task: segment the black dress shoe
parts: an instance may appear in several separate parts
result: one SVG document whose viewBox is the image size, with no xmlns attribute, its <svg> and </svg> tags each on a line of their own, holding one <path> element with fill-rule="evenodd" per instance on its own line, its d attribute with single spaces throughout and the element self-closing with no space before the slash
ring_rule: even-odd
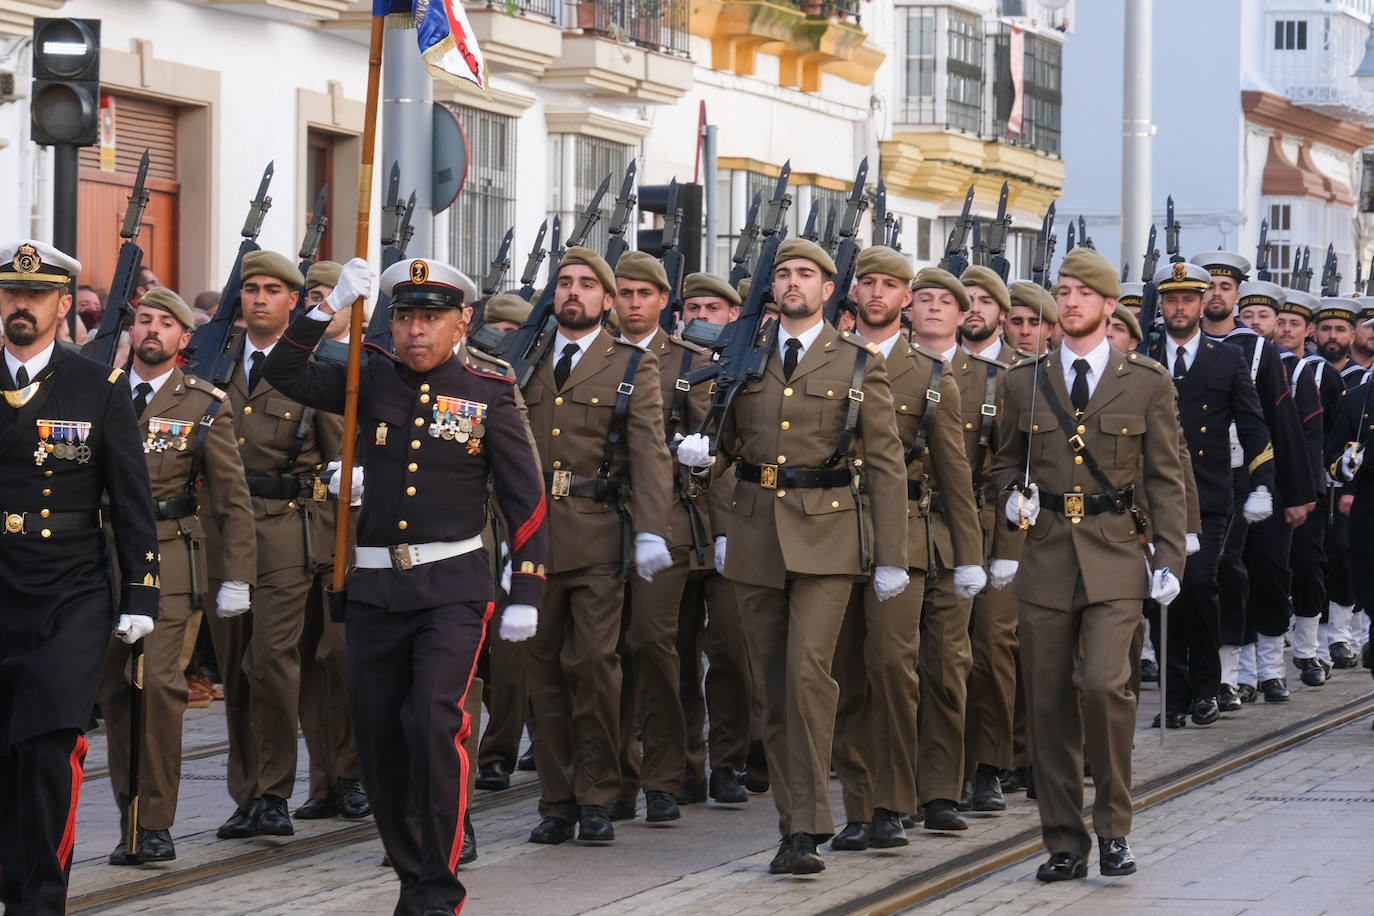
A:
<svg viewBox="0 0 1374 916">
<path fill-rule="evenodd" d="M 791 843 L 789 837 L 783 837 L 780 841 L 778 851 L 770 861 L 768 868 L 770 874 L 790 874 Z"/>
<path fill-rule="evenodd" d="M 1105 876 L 1118 876 L 1134 874 L 1136 870 L 1136 862 L 1125 837 L 1110 838 L 1098 837 L 1100 873 Z"/>
<path fill-rule="evenodd" d="M 1258 688 L 1263 694 L 1265 702 L 1288 702 L 1290 694 L 1284 678 L 1273 678 L 1262 681 Z"/>
<path fill-rule="evenodd" d="M 112 866 L 132 866 L 141 864 L 141 860 L 136 852 L 130 853 L 122 840 L 112 851 L 108 858 L 108 864 Z"/>
<path fill-rule="evenodd" d="M 288 812 L 286 800 L 278 796 L 266 794 L 259 799 L 260 804 L 253 820 L 253 831 L 255 836 L 290 836 L 294 834 L 294 828 Z"/>
<path fill-rule="evenodd" d="M 578 841 L 585 843 L 605 844 L 613 842 L 615 838 L 614 830 L 611 820 L 609 811 L 605 806 L 591 805 L 586 805 L 581 807 L 578 829 Z"/>
<path fill-rule="evenodd" d="M 924 826 L 927 830 L 950 831 L 960 831 L 968 829 L 968 825 L 964 818 L 958 813 L 956 805 L 952 800 L 944 799 L 935 799 L 923 806 L 924 814 Z"/>
<path fill-rule="evenodd" d="M 675 800 L 678 805 L 687 805 L 695 803 L 704 803 L 708 796 L 708 783 L 706 779 L 696 781 L 684 782 L 680 789 L 675 795 Z"/>
<path fill-rule="evenodd" d="M 1242 702 L 1238 690 L 1230 685 L 1224 683 L 1220 685 L 1216 701 L 1219 712 L 1232 712 L 1239 711 L 1242 707 Z"/>
<path fill-rule="evenodd" d="M 1237 689 L 1237 693 L 1240 700 L 1243 704 L 1255 703 L 1258 693 L 1256 686 L 1251 684 L 1241 683 Z"/>
<path fill-rule="evenodd" d="M 873 824 L 869 822 L 849 822 L 831 841 L 831 850 L 842 851 L 860 851 L 868 849 L 871 844 L 873 833 Z"/>
<path fill-rule="evenodd" d="M 572 822 L 561 818 L 551 816 L 544 818 L 532 831 L 529 838 L 529 842 L 538 844 L 551 845 L 558 845 L 573 837 L 574 826 Z"/>
<path fill-rule="evenodd" d="M 1002 786 L 997 775 L 997 767 L 978 763 L 974 776 L 972 798 L 972 810 L 980 812 L 1004 811 L 1006 807 Z"/>
<path fill-rule="evenodd" d="M 1326 670 L 1316 658 L 1294 658 L 1295 667 L 1301 672 L 1301 679 L 1304 684 L 1311 687 L 1322 686 L 1326 680 Z"/>
<path fill-rule="evenodd" d="M 673 795 L 665 791 L 649 790 L 646 794 L 646 823 L 661 823 L 680 819 L 681 815 L 679 805 Z"/>
<path fill-rule="evenodd" d="M 516 770 L 523 771 L 531 772 L 536 771 L 536 766 L 533 743 L 522 755 L 521 753 L 516 762 Z"/>
<path fill-rule="evenodd" d="M 1051 853 L 1049 860 L 1038 868 L 1036 876 L 1039 881 L 1052 882 L 1086 878 L 1087 864 L 1083 858 L 1072 853 L 1064 852 Z"/>
<path fill-rule="evenodd" d="M 608 816 L 611 821 L 634 820 L 637 815 L 637 802 L 635 798 L 617 799 L 608 810 Z"/>
<path fill-rule="evenodd" d="M 478 858 L 477 844 L 469 813 L 465 810 L 463 828 L 463 839 L 458 864 L 469 864 Z"/>
<path fill-rule="evenodd" d="M 1004 793 L 1016 792 L 1024 790 L 1029 781 L 1029 767 L 1016 767 L 1011 769 L 1001 771 L 998 776 L 1001 787 Z"/>
<path fill-rule="evenodd" d="M 815 838 L 809 833 L 799 832 L 791 835 L 790 840 L 791 847 L 789 862 L 789 873 L 795 875 L 817 874 L 825 869 L 825 863 L 818 853 Z"/>
<path fill-rule="evenodd" d="M 359 781 L 355 779 L 339 778 L 337 782 L 340 814 L 344 819 L 355 820 L 369 816 L 372 812 L 370 802 Z"/>
<path fill-rule="evenodd" d="M 1033 768 L 1028 768 L 1028 774 L 1025 792 L 1026 798 L 1030 800 L 1039 800 L 1037 795 Z"/>
<path fill-rule="evenodd" d="M 1330 660 L 1318 656 L 1317 662 L 1322 668 L 1328 680 L 1329 680 L 1333 669 L 1333 666 Z"/>
<path fill-rule="evenodd" d="M 1169 711 L 1164 714 L 1166 726 L 1172 729 L 1186 727 L 1188 715 L 1186 712 L 1177 712 Z M 1160 728 L 1160 716 L 1157 714 L 1153 719 L 1150 728 Z"/>
<path fill-rule="evenodd" d="M 918 810 L 916 813 L 903 813 L 900 815 L 899 822 L 904 829 L 913 829 L 917 827 L 924 816 L 924 812 Z"/>
<path fill-rule="evenodd" d="M 1152 659 L 1142 659 L 1140 665 L 1140 679 L 1142 683 L 1158 683 L 1159 677 L 1159 668 L 1157 662 Z"/>
<path fill-rule="evenodd" d="M 332 795 L 324 798 L 311 798 L 305 803 L 296 809 L 292 816 L 296 818 L 310 820 L 331 818 L 339 814 L 339 799 Z"/>
<path fill-rule="evenodd" d="M 885 808 L 875 808 L 873 819 L 873 826 L 871 844 L 872 848 L 895 848 L 908 845 L 908 838 L 902 824 L 900 815 L 896 812 Z"/>
<path fill-rule="evenodd" d="M 1192 711 L 1192 722 L 1197 725 L 1209 725 L 1217 721 L 1219 717 L 1219 710 L 1217 700 L 1212 697 L 1204 697 L 1195 702 Z"/>
<path fill-rule="evenodd" d="M 709 797 L 720 804 L 736 804 L 747 803 L 749 799 L 749 793 L 736 772 L 731 767 L 718 767 L 711 773 L 709 781 Z"/>
<path fill-rule="evenodd" d="M 142 863 L 171 861 L 176 859 L 176 851 L 168 829 L 146 830 L 139 828 L 138 833 L 137 848 L 137 856 Z"/>
<path fill-rule="evenodd" d="M 503 761 L 492 761 L 480 765 L 478 771 L 475 782 L 475 788 L 485 790 L 497 790 L 509 788 L 510 783 L 510 770 Z"/>
<path fill-rule="evenodd" d="M 1349 669 L 1359 667 L 1360 659 L 1347 642 L 1341 641 L 1329 645 L 1329 651 L 1333 667 L 1340 669 Z"/>
<path fill-rule="evenodd" d="M 967 778 L 962 782 L 960 798 L 957 806 L 957 810 L 962 811 L 968 811 L 972 810 L 972 799 L 974 784 L 972 778 Z"/>
<path fill-rule="evenodd" d="M 254 822 L 257 811 L 261 805 L 261 800 L 255 800 L 246 808 L 240 808 L 218 828 L 216 836 L 221 839 L 246 838 L 254 836 Z"/>
</svg>

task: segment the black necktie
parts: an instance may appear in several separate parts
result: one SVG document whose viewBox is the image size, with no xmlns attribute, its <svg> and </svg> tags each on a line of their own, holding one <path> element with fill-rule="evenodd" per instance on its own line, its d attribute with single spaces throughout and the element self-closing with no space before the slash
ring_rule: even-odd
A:
<svg viewBox="0 0 1374 916">
<path fill-rule="evenodd" d="M 1187 372 L 1187 367 L 1185 358 L 1186 350 L 1184 346 L 1178 346 L 1176 350 L 1176 358 L 1173 369 L 1173 375 L 1175 379 L 1182 378 Z"/>
<path fill-rule="evenodd" d="M 142 382 L 135 387 L 134 408 L 136 417 L 140 417 L 146 408 L 150 397 L 152 393 L 152 385 L 146 382 Z"/>
<path fill-rule="evenodd" d="M 801 344 L 797 338 L 789 338 L 785 344 L 786 352 L 783 359 L 783 372 L 785 379 L 790 379 L 797 366 Z"/>
<path fill-rule="evenodd" d="M 1090 397 L 1088 385 L 1088 375 L 1090 367 L 1086 359 L 1079 358 L 1074 361 L 1073 366 L 1076 373 L 1071 392 L 1071 400 L 1076 411 L 1081 412 L 1085 409 Z"/>
<path fill-rule="evenodd" d="M 579 349 L 578 343 L 569 343 L 562 349 L 562 354 L 554 368 L 554 377 L 557 388 L 561 389 L 566 381 L 572 369 L 572 362 Z"/>
<path fill-rule="evenodd" d="M 27 387 L 29 383 L 29 374 L 25 366 L 21 365 L 17 371 L 15 379 L 17 388 L 21 389 Z"/>
<path fill-rule="evenodd" d="M 248 376 L 248 390 L 250 395 L 260 380 L 262 375 L 263 355 L 263 351 L 257 350 L 252 353 L 250 357 L 251 364 Z"/>
</svg>

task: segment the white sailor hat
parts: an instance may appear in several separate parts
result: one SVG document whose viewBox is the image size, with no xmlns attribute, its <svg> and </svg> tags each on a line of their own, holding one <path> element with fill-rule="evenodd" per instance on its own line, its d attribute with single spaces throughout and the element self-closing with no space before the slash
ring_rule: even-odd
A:
<svg viewBox="0 0 1374 916">
<path fill-rule="evenodd" d="M 415 258 L 400 261 L 385 270 L 380 277 L 380 291 L 390 296 L 392 308 L 427 308 L 438 309 L 459 308 L 472 305 L 477 297 L 476 285 L 470 278 L 450 265 L 434 260 Z"/>
<path fill-rule="evenodd" d="M 17 240 L 0 246 L 0 288 L 42 290 L 64 288 L 81 272 L 81 263 L 74 258 L 45 243 L 31 240 Z"/>
<path fill-rule="evenodd" d="M 1250 262 L 1240 254 L 1222 250 L 1204 252 L 1196 255 L 1190 259 L 1192 263 L 1202 266 L 1212 275 L 1230 277 L 1238 283 L 1247 279 L 1250 271 Z"/>
<path fill-rule="evenodd" d="M 1123 281 L 1120 285 L 1121 293 L 1118 299 L 1120 304 L 1128 306 L 1139 306 L 1143 305 L 1144 284 L 1136 281 Z"/>
<path fill-rule="evenodd" d="M 1206 289 L 1211 279 L 1210 272 L 1196 264 L 1182 261 L 1164 265 L 1153 276 L 1153 284 L 1160 293 L 1177 290 L 1191 291 L 1200 293 Z"/>
<path fill-rule="evenodd" d="M 1243 308 L 1253 305 L 1262 305 L 1278 311 L 1286 299 L 1285 291 L 1276 284 L 1268 281 L 1253 280 L 1241 283 L 1239 287 L 1239 308 Z"/>
<path fill-rule="evenodd" d="M 1362 322 L 1366 326 L 1370 326 L 1374 319 L 1374 297 L 1354 297 L 1357 302 L 1361 305 L 1359 316 Z"/>
<path fill-rule="evenodd" d="M 1354 299 L 1341 297 L 1321 297 L 1320 305 L 1314 316 L 1314 321 L 1319 322 L 1330 319 L 1339 319 L 1348 321 L 1354 325 L 1362 308 L 1359 302 Z"/>
<path fill-rule="evenodd" d="M 1287 288 L 1282 288 L 1285 298 L 1277 310 L 1281 313 L 1297 314 L 1310 323 L 1320 306 L 1320 299 L 1308 292 Z"/>
</svg>

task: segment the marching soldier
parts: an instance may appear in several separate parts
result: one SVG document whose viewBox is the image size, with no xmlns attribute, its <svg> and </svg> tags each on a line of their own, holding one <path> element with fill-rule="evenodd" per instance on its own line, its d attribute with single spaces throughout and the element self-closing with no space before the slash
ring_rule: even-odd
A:
<svg viewBox="0 0 1374 916">
<path fill-rule="evenodd" d="M 1059 271 L 1057 301 L 1064 343 L 1045 357 L 1022 361 L 1007 370 L 993 478 L 1001 488 L 1013 488 L 1003 508 L 1010 523 L 1030 526 L 1013 588 L 1019 600 L 1019 635 L 1042 833 L 1050 857 L 1036 874 L 1043 881 L 1085 878 L 1090 840 L 1081 814 L 1084 743 L 1094 767 L 1093 825 L 1098 837 L 1100 871 L 1105 875 L 1133 874 L 1137 866 L 1126 839 L 1131 824 L 1130 773 L 1136 702 L 1128 688 L 1132 665 L 1128 650 L 1147 595 L 1167 606 L 1180 588 L 1172 569 L 1182 568 L 1185 554 L 1184 480 L 1179 458 L 1176 395 L 1167 374 L 1159 366 L 1113 349 L 1105 340 L 1105 325 L 1120 292 L 1116 270 L 1097 251 L 1077 247 L 1066 256 Z M 1142 563 L 1140 519 L 1132 513 L 1132 487 L 1144 488 L 1154 513 L 1150 523 L 1154 554 Z"/>
<path fill-rule="evenodd" d="M 461 910 L 466 891 L 454 872 L 461 853 L 469 761 L 463 746 L 472 725 L 463 704 L 494 603 L 490 564 L 480 538 L 493 478 L 496 499 L 513 528 L 511 601 L 500 624 L 502 639 L 523 639 L 533 635 L 543 589 L 546 548 L 543 489 L 509 379 L 472 368 L 452 352 L 466 328 L 460 274 L 446 264 L 416 258 L 394 264 L 381 277 L 382 290 L 391 295 L 392 327 L 398 358 L 373 348 L 360 382 L 358 423 L 367 491 L 358 525 L 358 545 L 345 596 L 330 597 L 345 607 L 350 698 L 364 770 L 384 845 L 402 884 L 397 912 L 452 913 Z M 369 294 L 374 279 L 366 262 L 356 259 L 344 266 L 338 285 L 326 302 L 295 321 L 268 362 L 267 379 L 285 395 L 324 411 L 343 411 L 346 393 L 345 366 L 308 358 L 323 334 L 332 310 Z"/>
<path fill-rule="evenodd" d="M 1037 353 L 1043 354 L 1050 348 L 1052 337 L 1059 320 L 1057 305 L 1051 296 L 1031 296 L 1028 291 L 1017 300 L 1011 302 L 1011 306 L 1003 321 L 1003 332 L 1008 344 L 1023 354 L 1033 355 Z"/>
<path fill-rule="evenodd" d="M 1374 437 L 1374 425 L 1371 421 L 1370 396 L 1374 383 L 1368 381 L 1350 391 L 1336 406 L 1326 453 L 1332 477 L 1343 485 L 1339 511 L 1349 519 L 1350 562 L 1354 568 L 1367 569 L 1370 562 L 1374 562 L 1374 501 L 1371 497 L 1371 471 L 1364 469 L 1366 448 Z M 1363 608 L 1374 607 L 1374 589 L 1370 585 L 1370 576 L 1355 576 L 1355 597 Z M 1374 322 L 1372 318 L 1362 323 L 1367 328 Z"/>
<path fill-rule="evenodd" d="M 219 561 L 227 577 L 219 589 L 216 603 L 223 613 L 247 610 L 257 572 L 252 506 L 229 412 L 223 409 L 228 394 L 197 377 L 185 375 L 175 362 L 195 325 L 191 309 L 174 291 L 158 286 L 144 294 L 130 332 L 132 359 L 129 377 L 135 412 L 141 428 L 158 529 L 161 575 L 158 626 L 144 641 L 144 712 L 140 753 L 137 847 L 127 851 L 122 840 L 108 859 L 113 866 L 173 860 L 177 854 L 169 831 L 175 819 L 182 760 L 182 718 L 188 699 L 181 652 L 200 623 L 192 613 L 205 607 L 204 527 L 218 527 L 222 552 Z M 129 808 L 130 712 L 134 698 L 127 646 L 113 639 L 106 654 L 99 701 L 105 716 L 111 785 L 123 819 Z M 206 495 L 206 517 L 200 516 L 200 493 Z M 128 823 L 121 821 L 121 837 Z"/>
<path fill-rule="evenodd" d="M 675 466 L 673 482 L 673 502 L 669 516 L 671 566 L 655 574 L 651 580 L 630 579 L 623 615 L 622 696 L 620 722 L 622 757 L 622 776 L 616 814 L 633 819 L 640 785 L 645 791 L 647 823 L 660 823 L 680 818 L 677 794 L 684 786 L 687 729 L 680 694 L 680 661 L 677 653 L 678 615 L 689 571 L 706 565 L 712 541 L 698 499 L 703 495 L 701 481 L 687 469 Z M 668 305 L 670 285 L 663 267 L 654 256 L 632 250 L 619 257 L 615 269 L 616 289 L 614 308 L 619 320 L 619 338 L 653 355 L 658 369 L 666 448 L 674 450 L 677 440 L 699 427 L 709 404 L 709 385 L 688 386 L 686 375 L 710 362 L 707 352 L 662 331 L 658 316 Z M 635 736 L 642 735 L 642 755 Z"/>
<path fill-rule="evenodd" d="M 926 703 L 943 703 L 945 697 L 962 692 L 968 657 L 968 625 L 965 600 L 945 605 L 930 601 L 923 582 L 943 573 L 939 563 L 956 559 L 961 595 L 982 579 L 980 538 L 962 431 L 959 388 L 938 353 L 902 339 L 900 317 L 911 298 L 912 268 L 900 253 L 883 245 L 863 249 L 856 262 L 854 295 L 859 333 L 884 355 L 907 470 L 908 564 L 913 585 L 886 601 L 879 601 L 872 582 L 855 586 L 835 653 L 835 677 L 840 686 L 834 766 L 843 786 L 847 825 L 832 841 L 833 850 L 903 847 L 908 841 L 899 817 L 917 811 L 917 787 L 926 749 L 918 728 L 918 710 Z M 937 524 L 933 519 L 932 494 L 938 492 L 948 510 Z M 913 320 L 922 327 L 929 306 L 918 303 L 912 310 Z M 934 666 L 920 648 L 928 640 L 936 641 L 930 654 L 945 661 Z M 948 750 L 931 765 L 949 767 Z M 926 627 L 923 615 L 927 615 L 948 615 Z M 951 301 L 951 324 L 959 316 Z M 934 296 L 924 288 L 915 295 Z"/>
<path fill-rule="evenodd" d="M 302 277 L 294 264 L 275 252 L 255 251 L 243 257 L 241 305 L 246 328 L 241 363 L 235 368 L 228 391 L 240 453 L 254 507 L 258 568 L 250 615 L 220 609 L 208 618 L 225 687 L 229 738 L 228 789 L 237 809 L 216 833 L 222 839 L 295 833 L 287 806 L 295 781 L 301 669 L 301 640 L 311 593 L 321 588 L 320 566 L 332 563 L 333 534 L 322 515 L 323 504 L 329 501 L 327 482 L 320 476 L 326 464 L 338 454 L 342 426 L 339 416 L 317 411 L 281 393 L 263 375 L 263 367 L 286 328 Z M 207 531 L 207 548 L 216 555 L 223 551 L 212 531 Z"/>
<path fill-rule="evenodd" d="M 830 673 L 836 644 L 853 585 L 872 573 L 876 598 L 883 602 L 901 593 L 908 583 L 906 478 L 895 408 L 879 348 L 857 337 L 841 334 L 823 320 L 822 307 L 833 291 L 834 263 L 822 247 L 804 239 L 789 239 L 778 247 L 770 278 L 780 317 L 766 328 L 775 338 L 763 376 L 740 389 L 720 434 L 718 468 L 734 462 L 737 479 L 723 544 L 717 539 L 718 558 L 735 587 L 752 660 L 767 687 L 766 755 L 782 840 L 769 868 L 771 873 L 813 874 L 825 867 L 815 848 L 835 832 L 827 792 L 838 685 Z M 678 461 L 692 468 L 711 465 L 707 437 L 693 434 L 678 447 Z"/>
<path fill-rule="evenodd" d="M 0 616 L 0 805 L 0 904 L 13 913 L 64 913 L 88 728 L 111 630 L 127 645 L 153 634 L 158 608 L 158 541 L 147 469 L 125 373 L 56 346 L 57 327 L 73 305 L 68 286 L 82 268 L 78 261 L 41 242 L 24 240 L 0 245 L 0 316 L 4 329 L 0 411 L 0 504 L 6 511 L 0 541 L 0 584 L 8 611 Z M 106 498 L 120 580 L 117 609 L 112 598 L 112 577 L 102 525 L 102 497 Z"/>
<path fill-rule="evenodd" d="M 602 319 L 617 289 L 613 273 L 598 253 L 576 246 L 569 249 L 558 266 L 553 306 L 558 325 L 550 356 L 537 368 L 523 393 L 550 497 L 549 518 L 551 537 L 548 590 L 529 658 L 529 681 L 537 728 L 536 761 L 541 783 L 540 822 L 531 833 L 530 842 L 556 845 L 572 838 L 575 822 L 581 842 L 602 844 L 615 840 L 609 811 L 619 794 L 619 767 L 621 674 L 618 654 L 625 583 L 632 568 L 646 582 L 673 564 L 668 546 L 672 463 L 665 443 L 658 357 L 602 330 Z"/>
</svg>

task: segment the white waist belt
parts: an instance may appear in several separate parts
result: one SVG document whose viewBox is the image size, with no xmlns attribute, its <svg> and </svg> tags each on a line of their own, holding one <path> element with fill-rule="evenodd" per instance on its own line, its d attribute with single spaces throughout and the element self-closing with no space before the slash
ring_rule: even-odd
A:
<svg viewBox="0 0 1374 916">
<path fill-rule="evenodd" d="M 415 566 L 426 564 L 473 552 L 483 546 L 479 535 L 457 541 L 444 541 L 421 544 L 401 544 L 388 547 L 366 547 L 360 546 L 355 548 L 355 567 L 369 569 L 387 569 L 407 570 Z"/>
</svg>

